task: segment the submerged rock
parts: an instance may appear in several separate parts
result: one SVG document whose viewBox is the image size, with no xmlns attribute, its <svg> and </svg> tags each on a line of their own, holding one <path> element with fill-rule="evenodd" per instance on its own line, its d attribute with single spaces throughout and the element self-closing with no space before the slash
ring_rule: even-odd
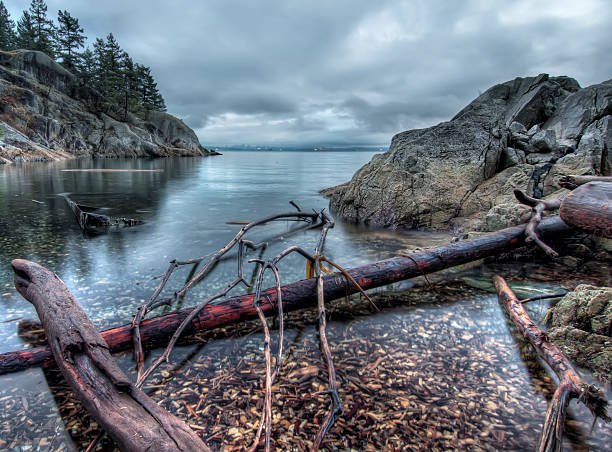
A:
<svg viewBox="0 0 612 452">
<path fill-rule="evenodd" d="M 429 128 L 406 131 L 394 136 L 388 152 L 377 155 L 354 175 L 351 181 L 324 192 L 330 198 L 330 209 L 345 220 L 393 227 L 467 230 L 472 229 L 491 230 L 514 223 L 515 219 L 498 222 L 497 204 L 505 204 L 503 216 L 514 206 L 518 206 L 512 193 L 513 189 L 519 189 L 537 197 L 545 196 L 558 190 L 557 179 L 562 174 L 612 174 L 612 158 L 608 151 L 612 146 L 612 80 L 582 89 L 573 78 L 541 76 L 520 78 L 491 87 L 450 120 Z M 516 217 L 523 218 L 522 211 Z"/>
<path fill-rule="evenodd" d="M 95 90 L 82 84 L 75 76 L 42 52 L 22 50 L 7 52 L 0 51 L 0 164 L 16 161 L 55 160 L 84 155 L 100 157 L 175 156 L 183 155 L 200 156 L 216 154 L 203 148 L 194 132 L 179 119 L 169 114 L 157 111 L 148 111 L 142 118 L 129 113 L 126 119 L 120 107 L 111 104 Z"/>
<path fill-rule="evenodd" d="M 568 294 L 549 310 L 547 316 L 549 320 L 550 328 L 547 333 L 554 342 L 561 347 L 568 357 L 579 365 L 597 372 L 603 380 L 612 381 L 612 288 L 586 285 L 578 285 L 574 291 Z"/>
</svg>

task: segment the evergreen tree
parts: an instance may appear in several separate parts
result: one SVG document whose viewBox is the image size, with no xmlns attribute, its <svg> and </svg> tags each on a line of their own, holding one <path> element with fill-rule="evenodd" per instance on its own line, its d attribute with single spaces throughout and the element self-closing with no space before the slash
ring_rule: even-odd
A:
<svg viewBox="0 0 612 452">
<path fill-rule="evenodd" d="M 140 95 L 140 104 L 147 110 L 153 110 L 166 111 L 165 101 L 159 92 L 149 67 L 142 65 L 137 65 L 137 70 L 139 81 L 139 86 L 138 90 Z"/>
<path fill-rule="evenodd" d="M 77 72 L 84 84 L 89 85 L 95 83 L 95 79 L 97 68 L 97 61 L 93 51 L 89 47 L 87 49 L 78 55 L 78 58 L 76 58 L 76 68 Z"/>
<path fill-rule="evenodd" d="M 55 27 L 52 21 L 47 18 L 47 6 L 44 0 L 31 0 L 29 11 L 34 32 L 33 39 L 34 46 L 29 49 L 43 51 L 53 59 L 55 56 Z"/>
<path fill-rule="evenodd" d="M 22 49 L 30 49 L 34 48 L 35 44 L 34 38 L 35 34 L 34 24 L 30 15 L 27 11 L 23 11 L 22 17 L 17 24 L 17 40 L 16 47 Z"/>
<path fill-rule="evenodd" d="M 124 53 L 111 32 L 107 37 L 105 41 L 99 38 L 97 38 L 94 44 L 94 54 L 97 61 L 95 76 L 96 87 L 110 100 L 117 103 L 121 102 L 123 79 L 121 72 L 121 63 Z"/>
<path fill-rule="evenodd" d="M 2 1 L 0 1 L 0 50 L 11 50 L 15 48 L 17 41 L 17 37 L 15 31 L 15 24 L 13 20 L 11 20 L 8 11 L 4 5 Z"/>
<path fill-rule="evenodd" d="M 139 74 L 137 70 L 137 67 L 127 53 L 124 53 L 121 61 L 122 85 L 122 100 L 124 120 L 127 120 L 129 112 L 136 112 L 140 109 L 139 94 Z"/>
<path fill-rule="evenodd" d="M 59 26 L 57 30 L 57 46 L 59 55 L 62 59 L 62 63 L 68 70 L 73 70 L 77 67 L 79 55 L 77 51 L 79 48 L 83 47 L 86 37 L 83 33 L 83 29 L 79 24 L 78 19 L 74 17 L 66 10 L 62 11 L 58 10 L 58 18 Z"/>
</svg>

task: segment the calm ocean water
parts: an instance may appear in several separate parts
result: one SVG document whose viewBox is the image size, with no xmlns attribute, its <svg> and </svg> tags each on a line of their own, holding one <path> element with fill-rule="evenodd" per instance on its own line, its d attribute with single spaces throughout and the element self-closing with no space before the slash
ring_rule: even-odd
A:
<svg viewBox="0 0 612 452">
<path fill-rule="evenodd" d="M 28 346 L 28 321 L 38 321 L 34 309 L 15 292 L 10 261 L 15 258 L 31 259 L 58 273 L 100 330 L 130 321 L 138 305 L 150 295 L 156 284 L 149 279 L 164 272 L 170 260 L 204 256 L 221 248 L 242 226 L 226 224 L 257 219 L 279 212 L 294 211 L 288 201 L 293 200 L 306 210 L 327 208 L 328 202 L 318 191 L 346 181 L 373 156 L 373 152 L 268 152 L 248 151 L 201 159 L 187 158 L 140 160 L 75 160 L 67 162 L 0 167 L 0 353 Z M 328 331 L 346 412 L 328 437 L 333 450 L 519 450 L 534 449 L 554 384 L 533 355 L 511 335 L 507 319 L 494 296 L 453 283 L 433 291 L 422 291 L 376 315 L 356 314 L 349 308 L 332 315 Z M 252 375 L 263 376 L 262 335 L 257 328 L 177 350 L 173 357 L 178 369 L 172 379 L 157 388 L 155 399 L 198 431 L 215 450 L 248 444 L 260 413 L 253 407 L 262 394 Z M 37 368 L 15 374 L 0 376 L 0 450 L 83 450 L 98 430 L 82 412 L 56 372 Z M 317 432 L 312 420 L 328 409 L 325 395 L 316 396 L 326 378 L 320 364 L 314 319 L 302 320 L 290 320 L 285 336 L 287 356 L 277 391 L 283 395 L 273 410 L 284 420 L 275 422 L 273 437 L 279 450 L 304 450 Z M 325 254 L 340 265 L 350 267 L 389 257 L 405 249 L 449 242 L 449 235 L 373 229 L 338 222 L 328 235 Z M 145 224 L 92 237 L 83 234 L 61 194 L 67 194 L 82 204 L 100 207 L 106 215 L 142 219 Z M 565 443 L 569 450 L 605 450 L 612 436 L 612 429 L 601 424 L 589 440 L 590 416 L 574 403 L 567 426 L 572 440 Z M 192 305 L 227 284 L 236 274 L 235 259 L 219 263 L 212 274 L 188 295 L 183 305 Z M 316 229 L 276 242 L 265 252 L 268 257 L 293 244 L 312 251 L 320 234 Z M 280 265 L 283 283 L 305 278 L 305 262 L 294 255 Z M 293 222 L 276 222 L 250 236 L 255 242 L 296 227 Z M 61 170 L 81 168 L 163 169 L 159 172 L 69 172 Z M 175 273 L 167 286 L 169 294 L 183 284 L 191 268 L 187 267 Z M 131 356 L 118 357 L 119 364 L 131 374 Z M 541 318 L 545 308 L 533 304 L 533 315 Z M 113 450 L 112 442 L 104 442 L 101 450 Z"/>
<path fill-rule="evenodd" d="M 171 259 L 187 259 L 206 255 L 219 249 L 237 233 L 241 226 L 225 224 L 232 221 L 250 221 L 280 212 L 294 211 L 289 200 L 295 201 L 305 210 L 326 208 L 329 202 L 317 193 L 323 189 L 349 180 L 357 169 L 371 159 L 373 152 L 248 152 L 229 152 L 215 157 L 138 160 L 84 160 L 3 167 L 0 171 L 0 319 L 37 319 L 35 310 L 14 291 L 10 261 L 15 258 L 29 259 L 49 268 L 61 277 L 95 323 L 102 328 L 129 321 L 136 306 L 149 296 L 155 286 L 155 282 L 136 284 L 164 272 Z M 446 241 L 445 234 L 401 234 L 390 231 L 368 229 L 339 223 L 328 236 L 326 251 L 329 257 L 348 267 L 390 256 L 401 248 L 427 240 Z M 63 197 L 65 192 L 80 203 L 103 208 L 100 212 L 111 216 L 137 218 L 145 221 L 144 225 L 87 238 L 81 231 Z M 195 304 L 200 297 L 225 285 L 235 273 L 234 261 L 221 263 L 212 275 L 184 301 Z M 313 250 L 319 233 L 314 229 L 270 246 L 267 256 L 293 244 Z M 0 352 L 14 349 L 21 343 L 16 322 L 0 323 Z M 299 257 L 289 257 L 283 267 L 283 282 L 305 278 L 305 264 Z M 253 241 L 295 228 L 294 222 L 278 222 L 257 231 L 250 237 Z M 98 173 L 61 171 L 76 168 L 162 169 L 164 172 Z M 183 283 L 190 268 L 176 273 L 167 288 L 174 290 Z"/>
</svg>

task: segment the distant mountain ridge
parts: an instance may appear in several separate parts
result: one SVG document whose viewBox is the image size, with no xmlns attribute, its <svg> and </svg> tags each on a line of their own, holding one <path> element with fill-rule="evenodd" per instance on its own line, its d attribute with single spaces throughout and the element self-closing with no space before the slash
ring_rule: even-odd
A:
<svg viewBox="0 0 612 452">
<path fill-rule="evenodd" d="M 25 50 L 0 51 L 0 164 L 13 162 L 58 160 L 80 156 L 108 157 L 173 156 L 206 156 L 218 153 L 203 148 L 193 130 L 176 117 L 160 111 L 148 111 L 143 119 L 129 113 L 125 122 L 121 107 L 110 103 L 93 88 L 82 85 L 74 75 L 42 52 Z"/>
</svg>

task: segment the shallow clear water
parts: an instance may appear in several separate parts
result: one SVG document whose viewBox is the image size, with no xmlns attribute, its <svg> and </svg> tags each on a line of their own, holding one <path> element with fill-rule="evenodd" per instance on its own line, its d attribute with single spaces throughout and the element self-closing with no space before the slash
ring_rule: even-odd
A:
<svg viewBox="0 0 612 452">
<path fill-rule="evenodd" d="M 328 204 L 318 191 L 348 180 L 373 154 L 366 152 L 228 152 L 222 156 L 200 159 L 110 160 L 81 160 L 0 168 L 0 352 L 27 347 L 27 320 L 37 321 L 35 310 L 14 291 L 10 259 L 23 258 L 42 263 L 61 277 L 99 329 L 129 322 L 138 304 L 149 297 L 156 283 L 148 279 L 165 271 L 170 260 L 203 256 L 219 249 L 242 227 L 227 222 L 252 220 L 292 209 L 288 200 L 294 200 L 305 210 L 326 208 Z M 508 323 L 494 297 L 461 285 L 414 294 L 414 306 L 386 305 L 380 314 L 361 316 L 366 306 L 330 307 L 329 339 L 335 357 L 346 415 L 329 434 L 329 446 L 335 450 L 460 449 L 466 450 L 533 449 L 554 384 L 532 356 L 510 336 Z M 176 350 L 175 364 L 162 369 L 176 376 L 157 389 L 155 399 L 187 422 L 213 447 L 229 449 L 251 442 L 261 403 L 262 351 L 263 338 L 255 323 L 246 331 L 235 331 L 205 338 L 205 343 Z M 0 376 L 0 450 L 75 450 L 85 445 L 98 431 L 55 373 L 33 368 L 17 374 Z M 320 364 L 313 314 L 297 314 L 288 323 L 285 339 L 287 356 L 277 389 L 274 441 L 279 450 L 306 450 L 317 431 L 311 420 L 322 420 L 328 400 L 315 392 L 323 390 L 326 376 Z M 448 234 L 380 230 L 338 223 L 328 236 L 325 255 L 346 268 L 392 256 L 404 249 L 449 242 Z M 146 224 L 92 237 L 83 235 L 62 196 L 65 192 L 82 204 L 100 207 L 105 215 L 143 219 Z M 570 418 L 572 439 L 565 445 L 574 450 L 585 450 L 591 442 L 601 451 L 612 436 L 611 428 L 598 426 L 593 441 L 588 440 L 589 415 L 574 407 Z M 236 273 L 235 260 L 226 260 L 186 298 L 185 305 L 194 303 L 225 285 Z M 320 234 L 315 230 L 301 233 L 271 245 L 267 257 L 294 243 L 312 251 Z M 304 260 L 292 255 L 280 268 L 283 283 L 305 278 Z M 276 222 L 250 237 L 256 241 L 297 227 L 293 222 Z M 164 169 L 160 172 L 106 173 L 64 172 L 76 168 Z M 168 286 L 170 292 L 182 285 L 191 267 L 176 271 Z M 118 358 L 121 366 L 130 374 L 133 362 L 129 356 Z M 543 309 L 535 306 L 534 317 L 542 316 Z"/>
<path fill-rule="evenodd" d="M 250 221 L 280 212 L 295 211 L 288 201 L 293 200 L 305 210 L 326 208 L 329 202 L 317 193 L 322 189 L 350 179 L 354 172 L 371 158 L 372 152 L 290 152 L 228 152 L 224 155 L 201 159 L 189 158 L 142 160 L 79 160 L 57 163 L 5 167 L 0 169 L 0 320 L 37 319 L 34 309 L 14 291 L 10 261 L 16 257 L 41 263 L 58 274 L 99 327 L 107 327 L 130 319 L 136 306 L 149 296 L 156 282 L 139 283 L 164 272 L 171 259 L 187 259 L 206 255 L 223 246 L 239 231 L 241 225 L 227 225 L 228 221 Z M 401 248 L 431 240 L 446 241 L 447 235 L 402 234 L 338 224 L 328 237 L 326 249 L 327 256 L 348 267 L 386 257 Z M 143 219 L 146 224 L 89 238 L 81 232 L 63 197 L 64 192 L 80 203 L 105 208 L 100 212 L 111 216 Z M 226 261 L 217 266 L 213 275 L 191 293 L 184 303 L 192 303 L 225 285 L 235 273 L 235 261 Z M 267 256 L 293 244 L 312 250 L 319 235 L 317 229 L 293 236 L 270 247 Z M 17 322 L 0 323 L 0 352 L 14 349 L 21 341 L 17 335 Z M 305 275 L 305 264 L 300 258 L 291 256 L 283 267 L 283 281 L 302 279 Z M 282 221 L 253 232 L 250 240 L 260 240 L 295 227 L 296 223 Z M 75 168 L 163 169 L 163 172 L 95 173 L 61 171 Z M 173 291 L 183 284 L 190 268 L 177 271 L 167 287 Z"/>
</svg>

